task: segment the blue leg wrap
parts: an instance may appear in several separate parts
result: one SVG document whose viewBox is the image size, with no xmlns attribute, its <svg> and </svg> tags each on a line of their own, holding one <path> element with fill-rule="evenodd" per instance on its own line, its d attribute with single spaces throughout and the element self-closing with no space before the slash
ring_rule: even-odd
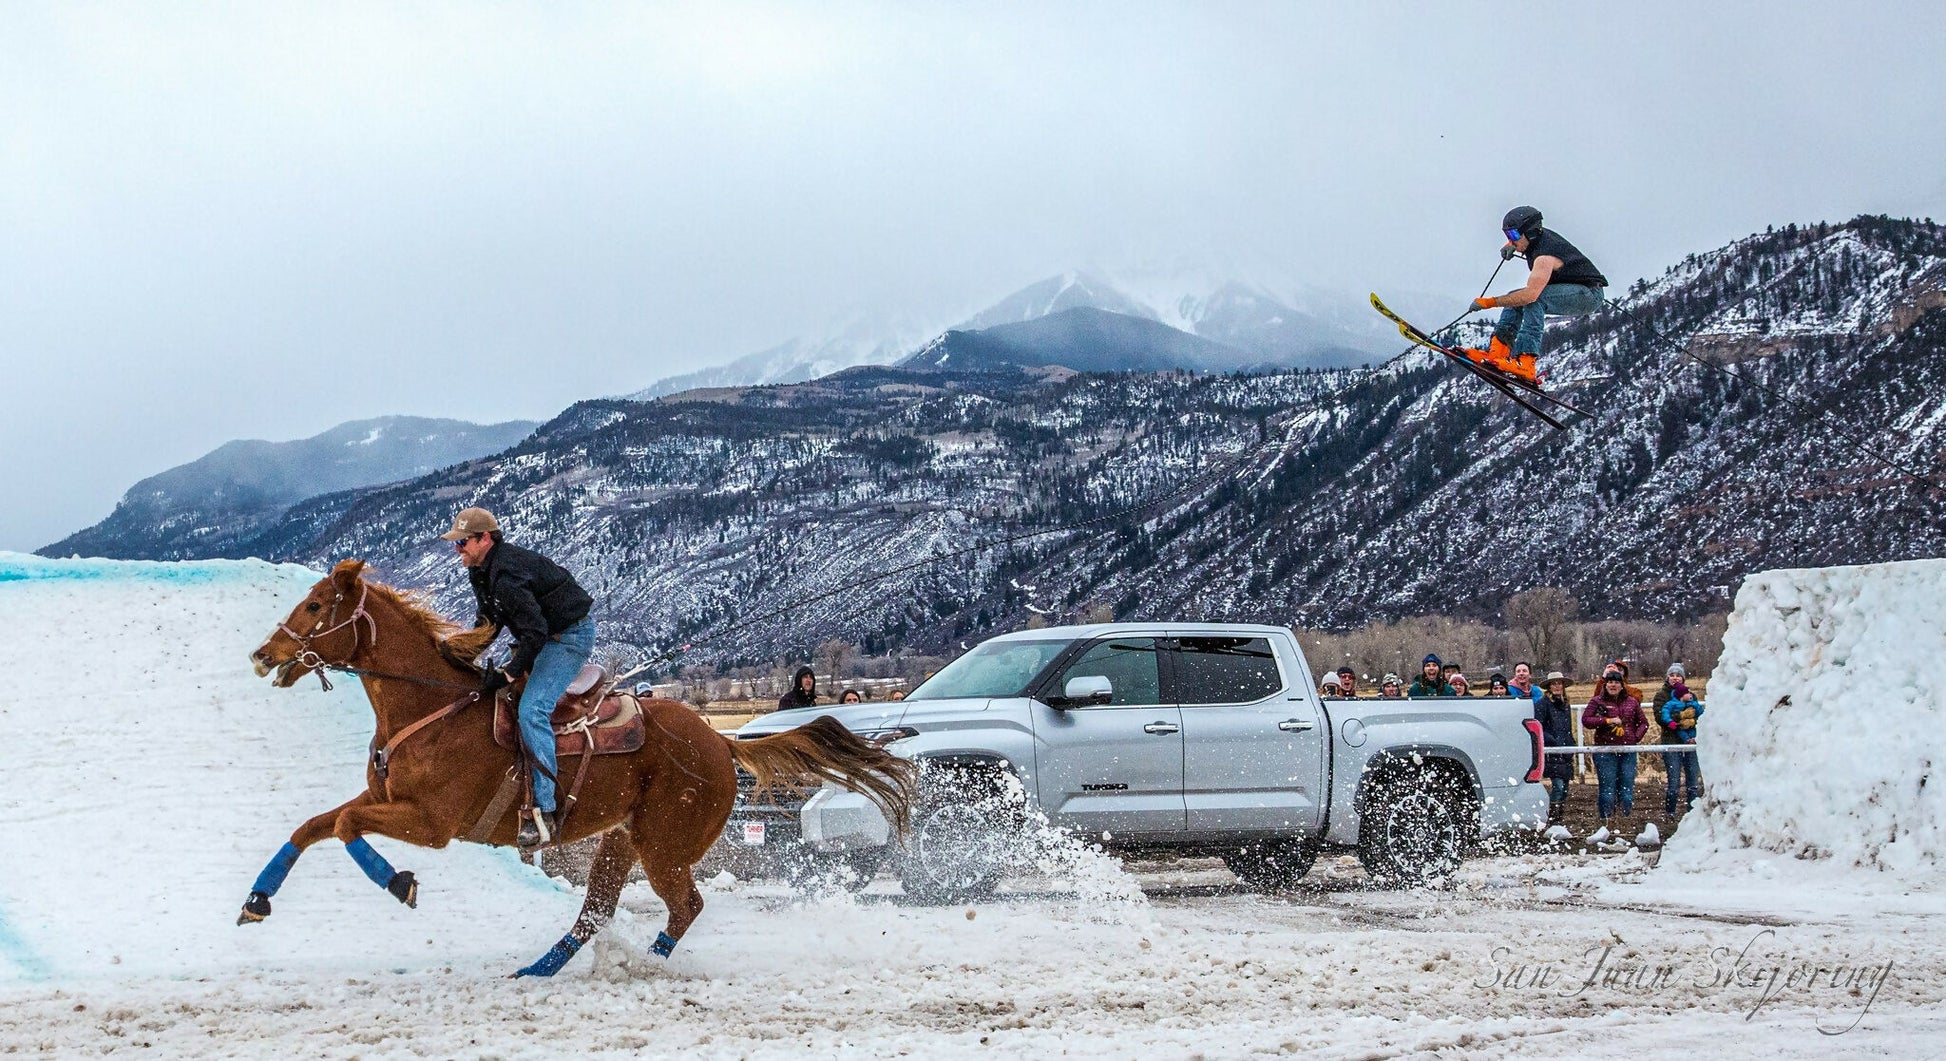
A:
<svg viewBox="0 0 1946 1061">
<path fill-rule="evenodd" d="M 677 940 L 670 936 L 665 932 L 659 932 L 658 936 L 651 948 L 652 953 L 665 958 L 670 957 L 677 944 Z"/>
<path fill-rule="evenodd" d="M 252 887 L 251 891 L 274 897 L 301 854 L 301 850 L 290 842 L 286 842 L 260 873 Z"/>
<path fill-rule="evenodd" d="M 532 964 L 517 971 L 515 977 L 552 977 L 578 952 L 582 945 L 581 941 L 570 934 L 565 936 L 537 961 Z"/>
<path fill-rule="evenodd" d="M 346 844 L 346 851 L 372 881 L 383 889 L 390 885 L 395 874 L 393 867 L 361 836 Z"/>
</svg>

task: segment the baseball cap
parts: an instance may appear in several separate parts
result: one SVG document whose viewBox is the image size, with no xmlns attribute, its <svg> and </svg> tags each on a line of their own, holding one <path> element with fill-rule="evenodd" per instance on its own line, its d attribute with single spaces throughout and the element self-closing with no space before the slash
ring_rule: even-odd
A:
<svg viewBox="0 0 1946 1061">
<path fill-rule="evenodd" d="M 455 517 L 451 529 L 440 537 L 444 540 L 457 541 L 477 534 L 490 532 L 499 530 L 497 521 L 490 511 L 480 507 L 470 507 L 459 512 Z"/>
</svg>

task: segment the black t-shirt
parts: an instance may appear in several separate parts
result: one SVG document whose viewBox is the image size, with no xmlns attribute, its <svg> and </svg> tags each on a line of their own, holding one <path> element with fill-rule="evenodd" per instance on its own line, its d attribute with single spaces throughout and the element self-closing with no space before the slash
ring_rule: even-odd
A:
<svg viewBox="0 0 1946 1061">
<path fill-rule="evenodd" d="M 1530 264 L 1542 256 L 1550 256 L 1560 259 L 1563 264 L 1552 273 L 1549 282 L 1594 287 L 1605 287 L 1609 285 L 1605 277 L 1582 252 L 1552 230 L 1543 228 L 1529 240 L 1529 247 L 1524 256 Z"/>
</svg>

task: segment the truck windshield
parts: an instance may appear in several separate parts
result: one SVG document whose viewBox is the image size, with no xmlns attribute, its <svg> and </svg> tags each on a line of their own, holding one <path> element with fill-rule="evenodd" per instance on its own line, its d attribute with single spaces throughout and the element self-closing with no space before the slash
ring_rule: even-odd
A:
<svg viewBox="0 0 1946 1061">
<path fill-rule="evenodd" d="M 989 641 L 977 646 L 934 674 L 908 696 L 907 700 L 1006 697 L 1021 695 L 1033 679 L 1072 642 L 1066 640 L 1043 641 Z"/>
</svg>

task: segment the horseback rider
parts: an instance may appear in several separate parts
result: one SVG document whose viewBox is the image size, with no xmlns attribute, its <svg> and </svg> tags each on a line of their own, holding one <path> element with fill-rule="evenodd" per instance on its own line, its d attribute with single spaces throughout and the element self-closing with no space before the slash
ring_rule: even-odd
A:
<svg viewBox="0 0 1946 1061">
<path fill-rule="evenodd" d="M 1460 352 L 1479 363 L 1532 384 L 1537 381 L 1536 359 L 1541 350 L 1546 316 L 1585 315 L 1603 306 L 1607 279 L 1582 252 L 1560 235 L 1542 226 L 1542 214 L 1537 208 L 1520 205 L 1503 216 L 1502 231 L 1508 242 L 1500 251 L 1504 261 L 1519 253 L 1530 264 L 1530 274 L 1525 286 L 1500 296 L 1485 296 L 1473 301 L 1471 311 L 1499 308 L 1503 310 L 1487 349 L 1465 348 Z"/>
<path fill-rule="evenodd" d="M 519 738 L 532 762 L 533 817 L 522 822 L 517 841 L 523 848 L 548 843 L 556 827 L 556 745 L 550 717 L 555 705 L 592 654 L 596 627 L 589 615 L 593 600 L 568 571 L 537 553 L 506 542 L 494 516 L 485 508 L 473 507 L 460 511 L 443 539 L 455 543 L 479 606 L 476 626 L 494 624 L 509 630 L 515 642 L 510 660 L 486 673 L 480 692 L 487 698 L 523 675 L 528 679 L 518 703 Z"/>
</svg>

